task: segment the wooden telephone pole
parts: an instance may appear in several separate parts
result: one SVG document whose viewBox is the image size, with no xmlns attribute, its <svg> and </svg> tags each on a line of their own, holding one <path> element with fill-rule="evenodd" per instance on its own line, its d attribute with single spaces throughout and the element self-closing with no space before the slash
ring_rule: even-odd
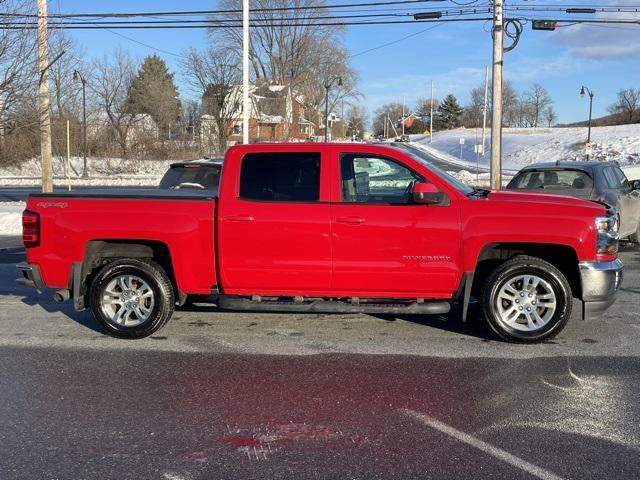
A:
<svg viewBox="0 0 640 480">
<path fill-rule="evenodd" d="M 38 28 L 37 32 L 38 46 L 39 93 L 39 114 L 41 153 L 42 183 L 42 192 L 52 192 L 53 190 L 51 131 L 50 110 L 50 102 L 48 84 L 48 49 L 47 26 L 47 5 L 46 0 L 37 0 Z"/>
<path fill-rule="evenodd" d="M 503 0 L 494 0 L 493 43 L 492 97 L 491 161 L 491 190 L 499 190 L 501 187 L 501 172 L 502 121 L 503 67 L 504 48 L 503 43 L 504 33 L 503 10 Z"/>
</svg>

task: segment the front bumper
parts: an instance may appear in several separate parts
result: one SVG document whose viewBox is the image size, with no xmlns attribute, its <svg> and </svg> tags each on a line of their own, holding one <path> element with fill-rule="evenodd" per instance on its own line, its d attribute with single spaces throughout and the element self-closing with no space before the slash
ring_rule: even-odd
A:
<svg viewBox="0 0 640 480">
<path fill-rule="evenodd" d="M 23 277 L 16 279 L 16 282 L 21 285 L 33 287 L 40 289 L 46 288 L 41 276 L 40 270 L 38 265 L 36 265 L 25 263 L 21 263 L 15 266 L 21 271 Z"/>
<path fill-rule="evenodd" d="M 583 305 L 582 314 L 584 320 L 599 316 L 612 305 L 615 300 L 615 295 L 621 284 L 623 279 L 623 263 L 618 259 L 611 261 L 587 261 L 579 263 L 579 269 L 581 282 L 582 296 L 581 300 Z"/>
</svg>

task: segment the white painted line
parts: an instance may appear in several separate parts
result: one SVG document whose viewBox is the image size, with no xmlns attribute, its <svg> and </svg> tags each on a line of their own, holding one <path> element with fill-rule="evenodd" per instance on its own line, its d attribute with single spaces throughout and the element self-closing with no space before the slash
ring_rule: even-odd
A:
<svg viewBox="0 0 640 480">
<path fill-rule="evenodd" d="M 425 425 L 435 429 L 488 454 L 496 458 L 514 466 L 534 476 L 543 480 L 563 480 L 562 478 L 542 468 L 532 464 L 516 456 L 497 447 L 491 445 L 475 437 L 445 424 L 427 415 L 423 414 L 407 409 L 402 409 L 401 412 L 411 417 Z"/>
</svg>

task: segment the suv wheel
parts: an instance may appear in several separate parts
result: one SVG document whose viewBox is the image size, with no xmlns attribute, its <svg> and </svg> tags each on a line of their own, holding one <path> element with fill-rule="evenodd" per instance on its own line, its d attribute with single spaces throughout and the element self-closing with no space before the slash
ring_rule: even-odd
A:
<svg viewBox="0 0 640 480">
<path fill-rule="evenodd" d="M 552 338 L 564 328 L 571 314 L 572 306 L 572 295 L 570 287 L 564 275 L 551 264 L 539 258 L 526 256 L 517 256 L 500 265 L 485 281 L 481 296 L 481 302 L 484 319 L 491 331 L 506 341 L 521 343 L 536 343 Z"/>
<path fill-rule="evenodd" d="M 90 289 L 90 306 L 94 316 L 112 335 L 121 338 L 133 339 L 142 338 L 152 334 L 164 326 L 174 311 L 174 295 L 172 285 L 164 270 L 157 263 L 131 259 L 116 260 L 104 266 L 93 279 Z"/>
</svg>

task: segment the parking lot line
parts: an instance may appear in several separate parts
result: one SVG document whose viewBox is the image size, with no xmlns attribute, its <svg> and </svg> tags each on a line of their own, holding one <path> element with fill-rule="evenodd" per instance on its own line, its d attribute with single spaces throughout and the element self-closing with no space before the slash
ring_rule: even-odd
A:
<svg viewBox="0 0 640 480">
<path fill-rule="evenodd" d="M 402 409 L 401 412 L 427 426 L 437 430 L 450 436 L 461 442 L 465 443 L 496 458 L 512 465 L 534 476 L 543 480 L 563 480 L 562 478 L 542 468 L 532 464 L 510 453 L 454 428 L 427 415 L 423 414 L 407 409 Z"/>
</svg>

